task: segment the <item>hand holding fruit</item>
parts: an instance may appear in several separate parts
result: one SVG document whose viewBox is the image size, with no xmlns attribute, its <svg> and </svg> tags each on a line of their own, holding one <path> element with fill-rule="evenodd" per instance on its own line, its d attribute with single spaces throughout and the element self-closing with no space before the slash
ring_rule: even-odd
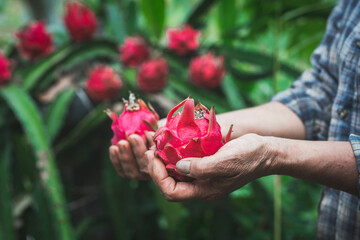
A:
<svg viewBox="0 0 360 240">
<path fill-rule="evenodd" d="M 147 144 L 153 144 L 152 137 L 155 132 L 146 132 L 146 142 L 137 134 L 133 134 L 127 138 L 129 140 L 120 140 L 118 144 L 111 146 L 109 150 L 110 154 L 110 159 L 116 170 L 121 177 L 137 180 L 146 180 L 150 179 L 148 172 L 148 161 L 144 153 L 148 150 Z"/>
<path fill-rule="evenodd" d="M 187 98 L 181 103 L 169 112 L 165 126 L 158 129 L 154 137 L 155 144 L 154 148 L 146 153 L 149 161 L 149 173 L 152 178 L 166 198 L 170 201 L 181 201 L 197 199 L 206 200 L 213 200 L 218 199 L 253 180 L 265 174 L 265 171 L 258 171 L 266 168 L 268 157 L 265 141 L 259 135 L 246 135 L 228 143 L 232 129 L 232 125 L 225 138 L 225 144 L 222 137 L 220 125 L 217 123 L 214 108 L 209 110 L 199 102 L 194 108 L 194 99 Z M 174 116 L 174 113 L 183 105 L 183 110 Z"/>
<path fill-rule="evenodd" d="M 150 150 L 146 153 L 149 163 L 149 174 L 167 200 L 172 201 L 203 200 L 209 201 L 221 198 L 233 191 L 245 185 L 255 179 L 270 174 L 270 167 L 273 163 L 273 157 L 268 150 L 268 145 L 264 138 L 255 134 L 248 134 L 231 141 L 223 146 L 213 155 L 200 158 L 186 158 L 176 163 L 176 170 L 187 177 L 195 179 L 193 182 L 177 182 L 174 178 L 170 177 L 162 160 L 155 156 L 154 150 Z"/>
<path fill-rule="evenodd" d="M 119 175 L 125 178 L 140 180 L 150 179 L 147 172 L 147 166 L 148 164 L 144 154 L 153 143 L 152 137 L 157 125 L 158 115 L 152 109 L 148 109 L 145 103 L 139 98 L 136 102 L 134 94 L 130 94 L 129 101 L 125 101 L 125 105 L 123 113 L 119 117 L 114 113 L 108 110 L 107 113 L 113 120 L 112 129 L 114 133 L 114 136 L 111 141 L 112 145 L 109 150 L 110 154 L 110 158 Z"/>
</svg>

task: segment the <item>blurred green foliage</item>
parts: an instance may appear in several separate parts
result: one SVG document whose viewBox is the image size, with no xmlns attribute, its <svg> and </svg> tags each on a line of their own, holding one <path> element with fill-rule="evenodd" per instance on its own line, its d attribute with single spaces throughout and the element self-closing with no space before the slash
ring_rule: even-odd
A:
<svg viewBox="0 0 360 240">
<path fill-rule="evenodd" d="M 0 91 L 0 188 L 0 239 L 221 239 L 273 239 L 275 224 L 282 226 L 281 235 L 283 239 L 315 239 L 317 206 L 320 196 L 320 186 L 288 177 L 282 177 L 281 200 L 282 219 L 274 224 L 274 188 L 272 176 L 259 179 L 234 192 L 224 199 L 214 202 L 168 203 L 151 182 L 138 182 L 119 178 L 108 159 L 108 149 L 111 137 L 110 122 L 102 112 L 111 103 L 105 103 L 95 106 L 82 102 L 81 84 L 88 66 L 100 62 L 110 64 L 119 71 L 127 83 L 121 92 L 124 97 L 130 89 L 143 98 L 155 101 L 153 96 L 140 92 L 136 87 L 134 70 L 122 68 L 118 62 L 117 47 L 127 35 L 139 34 L 145 37 L 156 50 L 166 58 L 170 66 L 169 84 L 160 95 L 172 103 L 178 102 L 190 94 L 208 106 L 215 105 L 217 113 L 243 108 L 267 102 L 274 93 L 287 88 L 309 64 L 309 56 L 324 35 L 327 17 L 336 1 L 331 0 L 295 0 L 291 1 L 241 0 L 181 0 L 136 0 L 85 0 L 95 10 L 101 22 L 101 31 L 96 39 L 85 44 L 70 43 L 61 21 L 62 1 L 51 1 L 57 6 L 52 8 L 59 20 L 50 22 L 49 30 L 55 35 L 56 52 L 34 65 L 17 58 L 12 33 L 31 19 L 30 1 L 18 1 L 0 0 L 0 48 L 18 61 L 14 79 L 22 84 L 11 84 Z M 187 77 L 188 57 L 179 57 L 166 50 L 165 29 L 187 23 L 202 31 L 200 53 L 211 51 L 224 55 L 227 73 L 221 87 L 213 91 L 198 88 L 189 83 Z M 36 97 L 65 74 L 75 74 L 78 81 L 77 87 L 68 89 L 60 94 L 50 104 L 41 104 Z M 154 103 L 163 117 L 166 111 L 160 109 L 161 103 Z M 28 14 L 14 14 L 17 10 Z M 79 103 L 86 111 L 81 113 Z"/>
</svg>

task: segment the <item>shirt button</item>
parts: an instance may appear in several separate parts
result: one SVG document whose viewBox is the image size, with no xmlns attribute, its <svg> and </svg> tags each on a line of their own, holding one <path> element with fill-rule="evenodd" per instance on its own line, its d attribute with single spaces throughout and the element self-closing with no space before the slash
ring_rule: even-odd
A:
<svg viewBox="0 0 360 240">
<path fill-rule="evenodd" d="M 319 126 L 315 126 L 314 129 L 314 131 L 317 135 L 321 130 Z"/>
<path fill-rule="evenodd" d="M 337 112 L 340 119 L 345 119 L 347 115 L 347 111 L 344 109 L 339 109 Z"/>
<path fill-rule="evenodd" d="M 358 40 L 355 42 L 357 46 L 358 47 L 360 48 L 360 40 Z"/>
</svg>

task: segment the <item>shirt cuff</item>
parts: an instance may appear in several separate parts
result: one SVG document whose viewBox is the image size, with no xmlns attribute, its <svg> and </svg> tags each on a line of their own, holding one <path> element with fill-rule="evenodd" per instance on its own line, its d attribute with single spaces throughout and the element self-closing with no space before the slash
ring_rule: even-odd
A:
<svg viewBox="0 0 360 240">
<path fill-rule="evenodd" d="M 351 134 L 350 135 L 349 140 L 352 146 L 356 160 L 357 164 L 358 171 L 359 173 L 358 190 L 358 195 L 360 198 L 360 137 L 359 135 Z"/>
</svg>

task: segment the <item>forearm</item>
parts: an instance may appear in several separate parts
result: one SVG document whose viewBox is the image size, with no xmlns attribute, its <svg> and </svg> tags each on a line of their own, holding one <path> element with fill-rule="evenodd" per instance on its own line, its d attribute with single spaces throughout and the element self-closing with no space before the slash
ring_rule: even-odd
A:
<svg viewBox="0 0 360 240">
<path fill-rule="evenodd" d="M 323 185 L 357 195 L 359 190 L 357 188 L 358 184 L 359 175 L 355 158 L 350 142 L 312 141 L 308 141 L 284 139 L 272 137 L 266 137 L 272 155 L 274 159 L 271 165 L 272 174 L 277 174 L 286 175 L 322 184 Z"/>
<path fill-rule="evenodd" d="M 271 102 L 256 107 L 239 110 L 217 115 L 217 120 L 221 127 L 223 136 L 225 136 L 231 124 L 233 124 L 233 128 L 232 139 L 233 139 L 248 133 L 255 133 L 264 136 L 273 136 L 296 139 L 305 139 L 305 128 L 300 118 L 290 109 L 281 103 L 277 102 Z"/>
</svg>

